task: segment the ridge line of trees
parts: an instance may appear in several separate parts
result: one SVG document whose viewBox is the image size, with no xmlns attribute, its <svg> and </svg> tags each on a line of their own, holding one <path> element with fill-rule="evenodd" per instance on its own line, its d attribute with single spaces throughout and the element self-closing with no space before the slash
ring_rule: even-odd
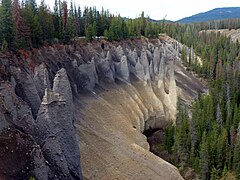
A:
<svg viewBox="0 0 240 180">
<path fill-rule="evenodd" d="M 82 10 L 81 8 L 71 1 L 69 8 L 66 1 L 59 0 L 55 0 L 53 11 L 52 12 L 43 0 L 42 0 L 39 6 L 36 4 L 35 0 L 23 0 L 20 4 L 19 0 L 2 0 L 0 6 L 0 46 L 2 50 L 12 50 L 16 49 L 38 47 L 45 44 L 62 43 L 70 43 L 74 37 L 86 36 L 86 40 L 90 41 L 95 37 L 105 36 L 110 41 L 119 40 L 129 38 L 138 38 L 142 36 L 151 37 L 157 37 L 160 31 L 160 27 L 159 23 L 155 23 L 148 20 L 149 18 L 144 16 L 144 11 L 137 19 L 124 19 L 119 15 L 117 16 L 110 13 L 102 8 L 100 12 L 96 7 L 86 7 Z"/>
</svg>

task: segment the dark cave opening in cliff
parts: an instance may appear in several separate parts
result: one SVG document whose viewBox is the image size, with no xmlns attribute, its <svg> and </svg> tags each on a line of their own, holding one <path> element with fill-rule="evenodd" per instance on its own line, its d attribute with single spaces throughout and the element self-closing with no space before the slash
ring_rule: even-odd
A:
<svg viewBox="0 0 240 180">
<path fill-rule="evenodd" d="M 163 130 L 160 128 L 152 128 L 150 125 L 149 129 L 144 130 L 143 133 L 147 138 L 151 137 L 154 133 L 160 130 Z"/>
<path fill-rule="evenodd" d="M 165 129 L 161 128 L 153 128 L 149 127 L 151 128 L 145 130 L 143 133 L 147 138 L 147 141 L 150 147 L 150 152 L 151 152 L 157 156 L 169 162 L 173 161 L 171 156 L 168 152 L 164 147 L 165 139 Z"/>
<path fill-rule="evenodd" d="M 102 49 L 104 49 L 104 43 L 102 43 L 101 46 Z"/>
</svg>

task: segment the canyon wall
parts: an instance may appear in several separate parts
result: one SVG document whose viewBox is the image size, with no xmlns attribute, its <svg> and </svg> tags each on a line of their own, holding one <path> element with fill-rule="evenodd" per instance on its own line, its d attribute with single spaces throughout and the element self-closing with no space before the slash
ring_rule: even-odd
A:
<svg viewBox="0 0 240 180">
<path fill-rule="evenodd" d="M 110 43 L 103 40 L 87 44 L 76 42 L 72 45 L 61 45 L 32 50 L 28 52 L 22 51 L 14 55 L 9 53 L 1 54 L 0 61 L 0 112 L 1 116 L 0 127 L 1 138 L 0 157 L 0 177 L 8 179 L 7 177 L 25 177 L 33 176 L 39 179 L 162 179 L 182 179 L 177 169 L 173 166 L 150 152 L 146 138 L 142 133 L 147 130 L 160 129 L 175 123 L 175 118 L 177 111 L 177 102 L 178 98 L 189 104 L 199 94 L 207 91 L 206 87 L 191 73 L 186 71 L 180 60 L 181 52 L 183 45 L 166 36 L 162 36 L 158 39 L 149 40 L 144 38 Z M 10 168 L 11 164 L 23 163 L 19 166 Z M 10 161 L 9 167 L 3 162 Z M 18 156 L 22 152 L 27 156 Z M 189 52 L 193 51 L 189 47 Z"/>
</svg>

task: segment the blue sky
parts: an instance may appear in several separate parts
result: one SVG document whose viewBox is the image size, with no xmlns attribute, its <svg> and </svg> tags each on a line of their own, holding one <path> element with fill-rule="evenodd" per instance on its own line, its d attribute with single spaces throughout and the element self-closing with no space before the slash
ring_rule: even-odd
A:
<svg viewBox="0 0 240 180">
<path fill-rule="evenodd" d="M 240 0 L 142 0 L 136 1 L 132 0 L 120 0 L 116 1 L 112 0 L 75 0 L 75 3 L 80 5 L 82 9 L 86 6 L 96 6 L 98 10 L 102 7 L 111 11 L 109 12 L 116 14 L 120 13 L 122 17 L 127 17 L 134 18 L 140 14 L 143 11 L 153 19 L 157 20 L 162 19 L 166 16 L 166 19 L 173 20 L 177 20 L 200 12 L 204 12 L 215 8 L 222 7 L 240 7 Z M 55 0 L 45 0 L 45 3 L 52 7 Z M 37 0 L 38 3 L 41 0 Z"/>
</svg>

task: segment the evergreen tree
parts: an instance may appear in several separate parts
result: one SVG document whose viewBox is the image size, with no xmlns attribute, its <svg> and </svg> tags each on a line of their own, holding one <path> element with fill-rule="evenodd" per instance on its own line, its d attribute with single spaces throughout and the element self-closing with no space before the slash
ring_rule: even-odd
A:
<svg viewBox="0 0 240 180">
<path fill-rule="evenodd" d="M 140 34 L 144 36 L 145 34 L 146 27 L 147 23 L 147 21 L 144 15 L 144 10 L 141 14 L 140 19 Z"/>
<path fill-rule="evenodd" d="M 41 26 L 39 22 L 39 16 L 37 15 L 37 11 L 36 4 L 35 0 L 28 0 L 30 1 L 26 1 L 25 6 L 23 10 L 23 18 L 26 23 L 26 26 L 29 27 L 31 36 L 31 40 L 32 44 L 33 47 L 37 47 L 42 44 L 43 40 L 43 36 Z"/>
<path fill-rule="evenodd" d="M 221 110 L 219 103 L 217 106 L 216 119 L 220 127 L 222 127 L 223 126 L 223 122 Z"/>
<path fill-rule="evenodd" d="M 240 120 L 240 116 L 239 107 L 238 109 L 237 104 L 235 104 L 234 109 L 233 124 L 234 128 L 237 129 L 238 127 L 238 125 Z"/>
<path fill-rule="evenodd" d="M 89 43 L 90 42 L 93 40 L 93 34 L 94 36 L 93 32 L 94 34 L 93 30 L 93 26 L 91 25 L 89 25 L 86 31 L 86 39 Z"/>
<path fill-rule="evenodd" d="M 30 32 L 29 28 L 26 26 L 21 14 L 20 9 L 19 1 L 18 0 L 14 0 L 13 3 L 13 27 L 14 41 L 16 48 L 22 48 L 27 47 L 31 45 Z"/>
<path fill-rule="evenodd" d="M 165 131 L 165 140 L 164 144 L 165 148 L 168 152 L 171 152 L 172 151 L 172 147 L 174 143 L 174 126 L 172 126 L 168 127 Z"/>
<path fill-rule="evenodd" d="M 206 135 L 207 137 L 206 130 L 203 134 L 202 141 L 200 147 L 200 160 L 201 172 L 201 176 L 203 180 L 205 180 L 209 178 L 209 161 L 208 146 L 207 138 Z"/>
<path fill-rule="evenodd" d="M 50 11 L 47 7 L 44 1 L 45 0 L 42 0 L 40 5 L 38 9 L 38 15 L 39 23 L 41 27 L 42 37 L 43 41 L 49 40 L 50 42 L 54 36 L 54 27 L 53 18 L 49 12 Z"/>
<path fill-rule="evenodd" d="M 78 15 L 79 29 L 79 36 L 83 36 L 84 34 L 84 29 L 85 31 L 84 26 L 84 21 L 82 15 L 81 9 L 79 5 L 78 10 L 77 15 L 78 13 L 77 17 Z"/>
<path fill-rule="evenodd" d="M 59 38 L 60 36 L 60 31 L 61 29 L 59 19 L 60 21 L 59 12 L 59 7 L 58 0 L 55 0 L 54 9 L 53 17 L 54 31 L 54 37 Z"/>
<path fill-rule="evenodd" d="M 174 150 L 176 154 L 175 155 L 175 162 L 178 163 L 178 161 L 180 162 L 181 166 L 185 166 L 189 161 L 190 149 L 191 148 L 190 141 L 190 130 L 189 119 L 187 114 L 186 109 L 181 107 L 179 110 L 179 112 L 177 115 L 177 125 L 175 129 L 174 140 Z"/>
<path fill-rule="evenodd" d="M 13 45 L 13 40 L 14 38 L 13 33 L 13 29 L 12 12 L 12 4 L 11 0 L 3 0 L 1 1 L 0 16 L 0 41 L 4 41 L 7 47 L 12 47 Z"/>
<path fill-rule="evenodd" d="M 68 21 L 68 11 L 67 2 L 65 1 L 63 1 L 62 5 L 62 9 L 61 9 L 63 13 L 63 31 L 66 31 L 66 29 Z"/>
<path fill-rule="evenodd" d="M 227 176 L 227 172 L 228 172 L 226 164 L 225 163 L 224 168 L 222 172 L 222 179 L 227 180 L 228 179 Z"/>
<path fill-rule="evenodd" d="M 219 179 L 218 172 L 216 168 L 214 166 L 211 171 L 211 173 L 210 180 L 215 180 Z"/>
<path fill-rule="evenodd" d="M 233 170 L 235 171 L 236 175 L 236 176 L 239 180 L 240 176 L 240 136 L 238 133 L 237 140 L 237 141 L 235 145 L 233 159 Z"/>
</svg>

